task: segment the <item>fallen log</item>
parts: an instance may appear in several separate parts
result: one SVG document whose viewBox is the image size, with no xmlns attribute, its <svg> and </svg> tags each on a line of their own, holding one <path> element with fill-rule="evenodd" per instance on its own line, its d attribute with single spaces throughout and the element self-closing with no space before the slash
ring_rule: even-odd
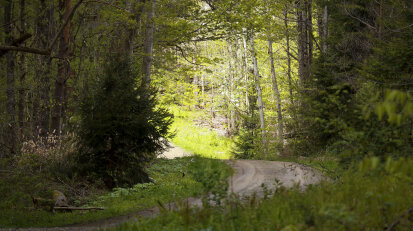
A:
<svg viewBox="0 0 413 231">
<path fill-rule="evenodd" d="M 102 207 L 55 207 L 52 209 L 57 210 L 64 210 L 68 211 L 77 210 L 104 210 L 104 208 Z"/>
</svg>

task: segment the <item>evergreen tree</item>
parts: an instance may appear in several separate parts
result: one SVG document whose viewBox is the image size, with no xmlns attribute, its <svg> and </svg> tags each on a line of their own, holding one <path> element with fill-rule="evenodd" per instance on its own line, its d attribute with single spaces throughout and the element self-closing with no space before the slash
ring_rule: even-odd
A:
<svg viewBox="0 0 413 231">
<path fill-rule="evenodd" d="M 130 64 L 125 57 L 114 56 L 107 64 L 103 73 L 89 95 L 82 102 L 80 114 L 81 119 L 79 130 L 81 149 L 78 159 L 81 173 L 103 180 L 108 188 L 112 188 L 116 186 L 127 186 L 150 181 L 144 170 L 145 165 L 156 157 L 157 153 L 164 150 L 167 145 L 168 128 L 172 121 L 172 115 L 164 109 L 156 107 L 156 100 L 146 87 L 138 87 Z"/>
</svg>

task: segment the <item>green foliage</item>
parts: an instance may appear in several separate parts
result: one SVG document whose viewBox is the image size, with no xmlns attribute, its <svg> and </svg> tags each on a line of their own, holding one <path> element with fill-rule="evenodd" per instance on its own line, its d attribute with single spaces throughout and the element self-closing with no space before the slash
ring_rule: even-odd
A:
<svg viewBox="0 0 413 231">
<path fill-rule="evenodd" d="M 257 115 L 241 114 L 241 119 L 242 121 L 241 126 L 242 126 L 239 132 L 234 139 L 234 146 L 232 150 L 233 156 L 238 159 L 252 159 L 258 155 L 263 150 L 262 145 L 262 140 L 260 136 L 261 134 L 259 130 L 259 119 Z M 257 109 L 252 107 L 251 110 Z"/>
<path fill-rule="evenodd" d="M 411 185 L 413 181 L 412 159 L 389 159 L 384 163 L 375 158 L 370 158 L 346 171 L 339 179 L 333 182 L 325 182 L 319 185 L 311 186 L 304 192 L 296 188 L 291 189 L 279 188 L 271 198 L 262 201 L 255 198 L 248 203 L 230 199 L 225 205 L 213 208 L 205 208 L 201 210 L 195 210 L 188 212 L 181 211 L 165 214 L 154 219 L 142 219 L 137 222 L 123 225 L 115 230 L 257 230 L 316 230 L 381 230 L 387 228 L 413 205 L 413 198 L 406 196 L 413 193 Z M 396 226 L 397 230 L 408 230 L 412 224 L 411 217 L 406 216 L 400 219 L 400 223 Z"/>
<path fill-rule="evenodd" d="M 190 166 L 189 170 L 195 181 L 199 182 L 202 186 L 203 190 L 203 195 L 204 199 L 211 199 L 219 204 L 223 198 L 227 195 L 228 185 L 227 180 L 229 176 L 229 167 L 225 163 L 211 159 L 203 159 L 195 155 L 195 159 Z M 209 202 L 208 200 L 204 202 Z"/>
<path fill-rule="evenodd" d="M 101 219 L 128 214 L 158 205 L 158 201 L 165 203 L 193 196 L 203 195 L 212 188 L 217 188 L 226 184 L 226 179 L 229 174 L 228 167 L 221 161 L 196 157 L 187 157 L 170 160 L 157 158 L 147 170 L 149 176 L 153 179 L 151 183 L 137 184 L 130 188 L 117 188 L 110 192 L 96 191 L 96 185 L 84 185 L 78 192 L 89 195 L 81 197 L 76 196 L 71 193 L 74 188 L 61 183 L 54 182 L 42 175 L 25 174 L 24 170 L 19 170 L 17 175 L 12 175 L 10 170 L 7 175 L 2 175 L 0 179 L 0 194 L 3 198 L 0 202 L 0 227 L 52 227 Z M 29 194 L 46 198 L 50 195 L 50 189 L 58 189 L 65 193 L 72 204 L 79 206 L 103 206 L 106 210 L 95 212 L 85 212 L 74 211 L 70 213 L 51 213 L 47 211 L 30 209 L 33 205 Z M 208 176 L 208 183 L 201 183 L 199 178 L 203 176 Z M 208 189 L 203 187 L 208 184 Z"/>
<path fill-rule="evenodd" d="M 295 139 L 296 152 L 312 154 L 323 151 L 340 156 L 343 162 L 348 164 L 357 159 L 361 159 L 367 156 L 409 156 L 412 150 L 411 97 L 407 92 L 411 91 L 411 61 L 412 57 L 411 40 L 411 28 L 407 26 L 412 14 L 410 1 L 390 1 L 383 3 L 383 9 L 392 9 L 398 12 L 398 16 L 392 19 L 386 16 L 389 12 L 384 10 L 382 34 L 368 26 L 377 23 L 378 16 L 375 10 L 378 5 L 370 1 L 350 1 L 345 3 L 329 2 L 329 26 L 328 51 L 315 59 L 312 68 L 311 81 L 306 82 L 302 90 L 301 107 L 299 111 L 299 121 L 294 123 L 303 133 Z M 364 17 L 363 23 L 359 19 Z"/>
<path fill-rule="evenodd" d="M 98 80 L 97 84 L 91 89 L 91 93 L 82 101 L 80 113 L 80 125 L 78 131 L 81 148 L 80 154 L 77 158 L 80 173 L 95 179 L 102 179 L 109 188 L 120 186 L 127 186 L 150 181 L 144 170 L 145 165 L 156 157 L 156 154 L 164 149 L 167 143 L 168 129 L 172 122 L 171 115 L 167 110 L 157 107 L 155 98 L 151 95 L 154 93 L 137 86 L 134 74 L 128 61 L 121 57 L 116 56 L 110 59 L 103 73 Z"/>
<path fill-rule="evenodd" d="M 319 152 L 327 146 L 332 144 L 340 139 L 340 134 L 349 127 L 349 123 L 358 116 L 354 113 L 355 107 L 353 98 L 354 96 L 354 90 L 351 85 L 341 80 L 337 73 L 336 65 L 326 56 L 320 56 L 315 62 L 313 67 L 312 74 L 313 81 L 306 83 L 304 88 L 301 91 L 301 98 L 302 104 L 298 111 L 300 119 L 291 121 L 298 130 L 295 138 L 295 142 L 290 145 L 294 146 L 294 150 L 301 155 L 313 155 Z"/>
<path fill-rule="evenodd" d="M 405 121 L 410 118 L 413 118 L 413 97 L 411 94 L 396 90 L 387 90 L 383 102 L 378 102 L 375 108 L 375 111 L 379 119 L 382 120 L 383 116 L 387 115 L 388 119 L 387 120 L 389 123 L 396 124 L 399 126 Z"/>
<path fill-rule="evenodd" d="M 241 129 L 239 133 L 235 139 L 234 142 L 235 145 L 232 151 L 234 158 L 239 159 L 253 159 L 257 154 L 260 150 L 259 146 L 259 136 L 256 131 L 247 129 Z"/>
</svg>

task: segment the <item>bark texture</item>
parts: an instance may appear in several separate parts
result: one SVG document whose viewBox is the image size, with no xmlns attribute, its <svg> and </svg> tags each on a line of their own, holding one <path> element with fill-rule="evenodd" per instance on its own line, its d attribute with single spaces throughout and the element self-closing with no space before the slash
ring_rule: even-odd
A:
<svg viewBox="0 0 413 231">
<path fill-rule="evenodd" d="M 273 89 L 276 103 L 277 113 L 278 133 L 278 137 L 279 141 L 283 142 L 283 130 L 282 113 L 282 109 L 280 93 L 276 74 L 275 69 L 273 53 L 273 43 L 270 39 L 268 42 L 268 52 L 270 60 L 271 72 L 271 77 L 273 85 Z"/>
<path fill-rule="evenodd" d="M 147 16 L 146 29 L 144 46 L 143 51 L 144 55 L 143 60 L 143 82 L 144 86 L 148 88 L 150 87 L 151 79 L 151 69 L 153 57 L 154 32 L 154 28 L 155 10 L 156 0 L 151 0 L 147 9 Z"/>
<path fill-rule="evenodd" d="M 5 134 L 5 139 L 6 143 L 5 145 L 8 149 L 10 155 L 14 155 L 17 151 L 16 115 L 15 86 L 15 72 L 16 56 L 15 52 L 8 52 L 6 55 L 6 81 L 7 87 L 6 91 L 7 99 L 6 103 L 7 113 L 7 128 Z M 12 43 L 13 39 L 12 30 L 13 27 L 12 22 L 12 8 L 13 0 L 8 0 L 5 2 L 4 13 L 5 32 L 6 40 L 6 44 Z"/>
</svg>

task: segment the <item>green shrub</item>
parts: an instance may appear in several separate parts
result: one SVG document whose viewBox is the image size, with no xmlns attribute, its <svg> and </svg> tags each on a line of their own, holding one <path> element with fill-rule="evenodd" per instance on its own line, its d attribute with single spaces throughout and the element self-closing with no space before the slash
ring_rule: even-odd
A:
<svg viewBox="0 0 413 231">
<path fill-rule="evenodd" d="M 81 149 L 78 159 L 79 171 L 84 175 L 97 179 L 102 179 L 108 188 L 127 186 L 150 181 L 144 170 L 145 165 L 156 157 L 156 153 L 162 151 L 167 144 L 168 129 L 172 121 L 172 115 L 166 110 L 156 106 L 157 102 L 153 96 L 153 92 L 142 87 L 138 87 L 130 63 L 118 55 L 110 59 L 103 73 L 89 95 L 82 101 L 80 115 L 80 125 L 78 131 Z"/>
</svg>

